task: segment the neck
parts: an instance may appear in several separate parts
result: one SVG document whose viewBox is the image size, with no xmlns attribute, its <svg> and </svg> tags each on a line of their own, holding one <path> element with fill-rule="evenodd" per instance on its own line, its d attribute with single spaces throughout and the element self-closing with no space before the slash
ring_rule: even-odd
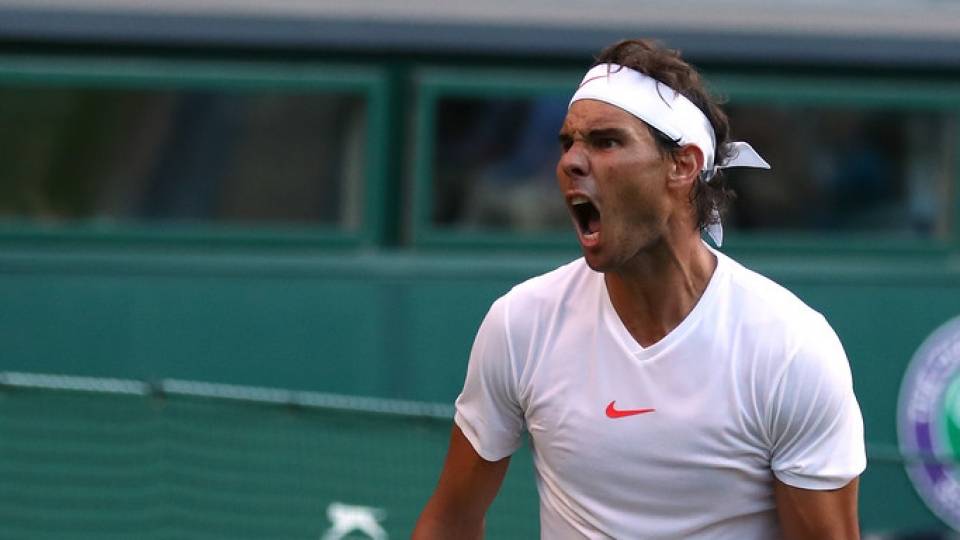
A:
<svg viewBox="0 0 960 540">
<path fill-rule="evenodd" d="M 665 238 L 655 245 L 637 254 L 631 262 L 620 269 L 605 274 L 605 281 L 612 305 L 628 330 L 641 346 L 650 346 L 664 337 L 681 323 L 696 305 L 706 288 L 717 265 L 716 256 L 702 243 L 698 234 L 673 241 Z"/>
</svg>

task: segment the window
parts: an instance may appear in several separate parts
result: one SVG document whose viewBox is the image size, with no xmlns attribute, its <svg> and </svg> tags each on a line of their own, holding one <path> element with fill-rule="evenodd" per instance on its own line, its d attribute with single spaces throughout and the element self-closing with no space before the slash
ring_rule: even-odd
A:
<svg viewBox="0 0 960 540">
<path fill-rule="evenodd" d="M 26 80 L 15 68 L 0 74 L 0 121 L 6 127 L 0 131 L 0 217 L 10 222 L 44 225 L 92 223 L 119 227 L 184 224 L 198 228 L 295 226 L 305 230 L 330 231 L 345 238 L 370 235 L 369 227 L 382 213 L 375 203 L 380 175 L 379 145 L 369 143 L 382 132 L 381 80 L 376 73 L 355 72 L 343 67 L 315 68 L 218 64 L 172 63 L 161 68 L 149 61 L 118 67 L 108 62 L 83 65 L 76 76 L 38 60 L 25 68 L 43 72 Z"/>
<path fill-rule="evenodd" d="M 566 111 L 568 98 L 548 95 L 542 97 L 522 99 L 485 99 L 441 98 L 437 104 L 436 149 L 433 166 L 433 189 L 436 196 L 432 219 L 433 226 L 444 229 L 517 231 L 522 233 L 553 231 L 567 227 L 571 222 L 555 181 L 555 166 L 560 153 L 557 138 Z"/>
<path fill-rule="evenodd" d="M 903 110 L 895 108 L 859 109 L 824 106 L 780 106 L 735 104 L 727 108 L 736 138 L 750 141 L 773 166 L 773 170 L 728 169 L 729 180 L 738 195 L 726 223 L 731 228 L 758 231 L 858 232 L 862 233 L 944 238 L 950 233 L 951 188 L 956 174 L 953 161 L 955 118 L 940 112 Z"/>
<path fill-rule="evenodd" d="M 726 219 L 731 246 L 760 247 L 787 243 L 847 246 L 852 238 L 883 248 L 916 247 L 919 239 L 931 246 L 953 238 L 957 158 L 956 90 L 922 82 L 900 83 L 896 81 L 707 76 L 729 100 L 726 106 L 735 140 L 748 140 L 773 166 L 773 170 L 727 169 L 728 181 L 738 194 Z M 555 184 L 555 167 L 560 154 L 556 138 L 578 77 L 435 70 L 421 77 L 420 151 L 416 181 L 419 188 L 414 226 L 417 243 L 475 243 L 564 246 L 572 243 L 569 218 Z"/>
<path fill-rule="evenodd" d="M 569 217 L 555 181 L 555 166 L 560 154 L 557 136 L 565 114 L 571 86 L 576 80 L 576 74 L 539 74 L 532 72 L 451 71 L 435 69 L 418 72 L 417 128 L 412 227 L 413 243 L 469 246 L 538 245 L 557 247 L 573 247 L 575 243 Z"/>
</svg>

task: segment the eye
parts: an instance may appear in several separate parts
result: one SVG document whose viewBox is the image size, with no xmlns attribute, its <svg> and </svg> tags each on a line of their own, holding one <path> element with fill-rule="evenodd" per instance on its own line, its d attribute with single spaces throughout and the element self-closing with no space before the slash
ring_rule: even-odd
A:
<svg viewBox="0 0 960 540">
<path fill-rule="evenodd" d="M 595 142 L 595 147 L 602 149 L 610 149 L 618 147 L 620 143 L 618 139 L 611 137 L 599 137 Z"/>
</svg>

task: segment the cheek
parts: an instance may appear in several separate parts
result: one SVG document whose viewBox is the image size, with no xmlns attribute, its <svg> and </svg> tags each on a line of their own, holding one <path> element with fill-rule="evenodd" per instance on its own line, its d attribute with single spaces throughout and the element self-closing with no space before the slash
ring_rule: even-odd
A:
<svg viewBox="0 0 960 540">
<path fill-rule="evenodd" d="M 555 176 L 557 185 L 561 188 L 564 192 L 569 184 L 563 171 L 562 163 L 559 160 L 555 169 Z"/>
<path fill-rule="evenodd" d="M 618 178 L 609 194 L 610 198 L 610 204 L 625 221 L 636 225 L 660 220 L 667 209 L 668 204 L 663 186 L 663 177 L 648 169 L 648 174 L 640 174 L 624 175 Z"/>
<path fill-rule="evenodd" d="M 643 170 L 640 164 L 622 163 L 604 167 L 603 178 L 607 179 L 607 194 L 610 198 L 609 203 L 620 206 L 641 202 L 648 197 L 652 187 L 649 175 L 637 172 Z"/>
</svg>

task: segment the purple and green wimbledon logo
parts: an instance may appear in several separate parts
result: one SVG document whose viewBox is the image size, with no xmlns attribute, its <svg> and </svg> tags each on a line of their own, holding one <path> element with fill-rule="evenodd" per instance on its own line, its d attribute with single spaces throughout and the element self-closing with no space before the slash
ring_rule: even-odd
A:
<svg viewBox="0 0 960 540">
<path fill-rule="evenodd" d="M 920 347 L 911 360 L 901 386 L 898 409 L 898 430 L 900 450 L 905 459 L 907 472 L 918 494 L 935 514 L 953 528 L 960 531 L 960 468 L 954 465 L 960 463 L 960 317 L 956 317 L 937 329 Z"/>
</svg>

